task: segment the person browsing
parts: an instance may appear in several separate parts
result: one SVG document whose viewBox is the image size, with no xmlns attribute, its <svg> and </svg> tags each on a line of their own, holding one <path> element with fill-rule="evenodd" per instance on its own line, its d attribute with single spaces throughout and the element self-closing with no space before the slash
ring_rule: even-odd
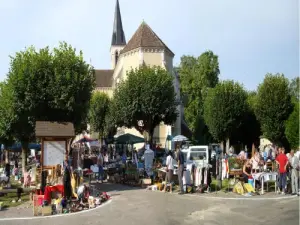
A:
<svg viewBox="0 0 300 225">
<path fill-rule="evenodd" d="M 164 187 L 164 191 L 166 191 L 167 184 L 171 185 L 170 186 L 170 193 L 172 193 L 172 181 L 173 173 L 174 169 L 173 160 L 172 152 L 170 150 L 167 155 L 166 162 L 167 169 L 166 170 L 167 174 L 166 172 L 166 185 Z"/>
<path fill-rule="evenodd" d="M 289 164 L 290 164 L 291 172 L 291 179 L 292 191 L 292 195 L 297 195 L 298 193 L 298 188 L 299 170 L 299 160 L 297 156 L 295 154 L 293 149 L 290 153 Z"/>
<path fill-rule="evenodd" d="M 98 172 L 98 183 L 100 180 L 102 184 L 103 182 L 103 165 L 104 161 L 102 153 L 102 152 L 101 150 L 97 158 L 97 163 L 99 171 Z"/>
<path fill-rule="evenodd" d="M 183 185 L 183 181 L 182 177 L 183 179 L 184 165 L 184 156 L 182 152 L 178 146 L 177 148 L 177 153 L 178 169 L 178 178 L 180 189 L 179 195 L 180 194 L 184 194 Z"/>
<path fill-rule="evenodd" d="M 279 190 L 278 194 L 280 192 L 280 188 L 282 192 L 280 193 L 285 194 L 286 185 L 287 177 L 287 172 L 288 158 L 285 154 L 285 150 L 286 149 L 282 148 L 279 150 L 279 154 L 276 158 L 276 162 L 279 166 L 279 183 L 278 188 L 279 186 Z"/>
</svg>

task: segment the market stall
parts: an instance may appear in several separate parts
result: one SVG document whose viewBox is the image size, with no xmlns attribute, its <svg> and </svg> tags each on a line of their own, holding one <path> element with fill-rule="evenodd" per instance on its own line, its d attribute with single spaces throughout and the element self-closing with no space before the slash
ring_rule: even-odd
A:
<svg viewBox="0 0 300 225">
<path fill-rule="evenodd" d="M 88 184 L 82 184 L 82 171 L 72 169 L 70 161 L 68 159 L 68 148 L 70 140 L 75 136 L 73 124 L 69 123 L 58 123 L 42 121 L 38 121 L 36 124 L 36 137 L 41 138 L 41 150 L 42 154 L 41 161 L 41 166 L 37 170 L 38 178 L 38 183 L 33 196 L 33 214 L 46 216 L 61 213 L 76 212 L 94 207 L 109 199 L 109 196 L 105 193 L 95 190 L 95 188 Z M 91 196 L 91 189 L 93 194 Z"/>
<path fill-rule="evenodd" d="M 121 152 L 119 164 L 116 164 L 122 169 L 118 171 L 118 174 L 121 176 L 121 181 L 122 183 L 131 185 L 136 186 L 140 184 L 140 178 L 144 178 L 144 168 L 141 163 L 141 160 L 133 146 L 134 144 L 143 143 L 144 143 L 146 139 L 127 133 L 126 134 L 120 135 L 115 138 L 115 144 L 125 146 L 126 148 Z M 127 153 L 129 153 L 129 157 L 128 158 Z M 110 167 L 111 171 L 112 167 Z M 119 173 L 119 171 L 121 171 L 121 173 Z"/>
<path fill-rule="evenodd" d="M 239 194 L 244 194 L 248 196 L 255 194 L 264 194 L 265 190 L 265 184 L 267 184 L 267 191 L 269 191 L 269 183 L 274 183 L 275 187 L 275 192 L 277 187 L 277 173 L 274 160 L 273 161 L 268 157 L 263 158 L 254 150 L 253 156 L 250 160 L 245 157 L 241 157 L 242 153 L 238 156 L 230 156 L 224 160 L 226 164 L 225 167 L 226 168 L 225 173 L 229 175 L 229 179 L 233 179 L 233 183 L 228 182 L 228 191 L 230 185 L 234 186 L 233 191 Z"/>
</svg>

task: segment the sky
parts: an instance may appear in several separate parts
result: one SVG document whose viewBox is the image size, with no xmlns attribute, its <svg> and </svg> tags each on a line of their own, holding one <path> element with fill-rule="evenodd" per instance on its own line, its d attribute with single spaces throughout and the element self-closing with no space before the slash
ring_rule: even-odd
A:
<svg viewBox="0 0 300 225">
<path fill-rule="evenodd" d="M 219 56 L 220 70 L 220 78 L 235 80 L 241 83 L 249 90 L 255 90 L 263 80 L 266 73 L 282 73 L 289 78 L 299 77 L 299 0 L 293 0 L 180 0 L 119 0 L 120 4 L 123 26 L 127 42 L 144 20 L 175 54 L 174 66 L 179 65 L 181 56 L 186 55 L 200 56 L 205 50 L 211 50 Z M 97 69 L 110 69 L 110 50 L 115 4 L 116 0 L 0 0 L 0 26 L 1 30 L 0 53 L 0 81 L 4 80 L 9 69 L 10 58 L 9 57 L 31 45 L 40 48 L 48 46 L 52 48 L 58 46 L 60 41 L 65 41 L 77 49 L 83 51 L 85 60 Z"/>
</svg>

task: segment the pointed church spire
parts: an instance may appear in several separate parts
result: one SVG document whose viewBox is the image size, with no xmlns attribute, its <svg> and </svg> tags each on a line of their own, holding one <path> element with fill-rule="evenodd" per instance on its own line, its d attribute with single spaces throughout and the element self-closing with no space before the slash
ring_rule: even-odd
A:
<svg viewBox="0 0 300 225">
<path fill-rule="evenodd" d="M 111 45 L 114 46 L 119 46 L 126 45 L 126 41 L 125 36 L 123 29 L 121 16 L 119 2 L 120 1 L 116 0 L 115 12 L 114 19 L 113 32 L 112 37 L 112 41 Z"/>
</svg>

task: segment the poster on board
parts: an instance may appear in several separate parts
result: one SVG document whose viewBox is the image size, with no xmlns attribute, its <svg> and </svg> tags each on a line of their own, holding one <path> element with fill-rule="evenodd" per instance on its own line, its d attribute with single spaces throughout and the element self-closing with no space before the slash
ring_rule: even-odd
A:
<svg viewBox="0 0 300 225">
<path fill-rule="evenodd" d="M 44 141 L 43 158 L 43 166 L 55 166 L 59 164 L 63 164 L 65 154 L 66 150 L 66 141 Z"/>
</svg>

